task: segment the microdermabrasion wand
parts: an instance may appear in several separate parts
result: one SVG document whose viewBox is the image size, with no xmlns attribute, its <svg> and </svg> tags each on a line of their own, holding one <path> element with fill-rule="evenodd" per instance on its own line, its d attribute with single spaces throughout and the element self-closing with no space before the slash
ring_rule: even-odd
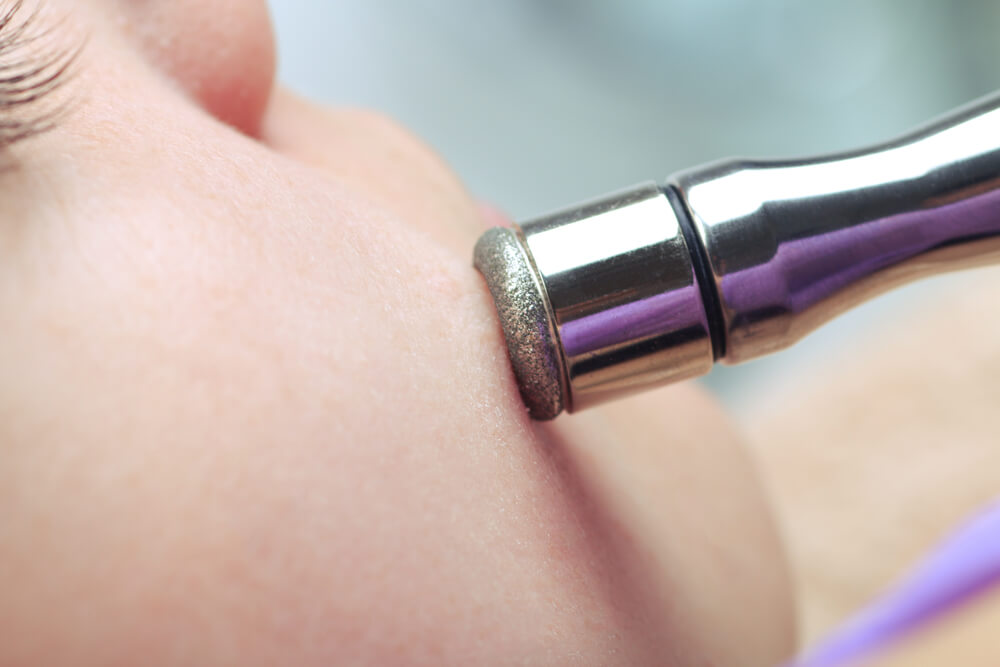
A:
<svg viewBox="0 0 1000 667">
<path fill-rule="evenodd" d="M 533 418 L 547 419 L 645 389 L 705 374 L 715 362 L 737 363 L 783 349 L 838 314 L 883 291 L 924 276 L 1000 260 L 1000 97 L 997 93 L 895 141 L 847 154 L 795 161 L 726 161 L 679 173 L 664 186 L 644 185 L 513 227 L 488 230 L 476 245 L 475 262 L 493 295 L 521 394 Z"/>
</svg>

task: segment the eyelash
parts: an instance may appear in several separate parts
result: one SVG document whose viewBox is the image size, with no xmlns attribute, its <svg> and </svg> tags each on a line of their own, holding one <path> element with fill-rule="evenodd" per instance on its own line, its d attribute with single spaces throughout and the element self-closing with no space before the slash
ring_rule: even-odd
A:
<svg viewBox="0 0 1000 667">
<path fill-rule="evenodd" d="M 73 66 L 82 47 L 69 50 L 44 46 L 45 42 L 59 26 L 43 27 L 38 23 L 39 9 L 35 9 L 23 17 L 23 0 L 0 1 L 0 150 L 18 142 L 50 130 L 56 126 L 67 110 L 68 102 L 62 102 L 52 105 L 46 103 L 52 94 L 64 86 L 72 76 Z"/>
</svg>

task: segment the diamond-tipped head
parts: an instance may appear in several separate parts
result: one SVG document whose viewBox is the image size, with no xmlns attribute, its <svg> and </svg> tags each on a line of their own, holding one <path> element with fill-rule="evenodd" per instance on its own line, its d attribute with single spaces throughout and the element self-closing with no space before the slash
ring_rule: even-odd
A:
<svg viewBox="0 0 1000 667">
<path fill-rule="evenodd" d="M 553 419 L 567 406 L 565 376 L 556 330 L 542 283 L 516 232 L 506 228 L 494 228 L 487 231 L 476 244 L 474 255 L 474 265 L 485 278 L 493 299 L 505 337 L 508 353 L 523 400 L 533 418 L 541 420 Z"/>
</svg>

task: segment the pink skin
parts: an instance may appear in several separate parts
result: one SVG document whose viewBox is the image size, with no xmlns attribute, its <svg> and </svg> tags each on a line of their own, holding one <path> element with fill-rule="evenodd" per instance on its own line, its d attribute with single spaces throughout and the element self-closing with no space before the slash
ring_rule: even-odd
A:
<svg viewBox="0 0 1000 667">
<path fill-rule="evenodd" d="M 791 653 L 793 616 L 786 566 L 759 484 L 740 441 L 714 404 L 691 387 L 680 387 L 543 427 L 530 423 L 518 399 L 488 294 L 469 262 L 472 243 L 483 227 L 481 209 L 437 157 L 395 124 L 369 112 L 321 109 L 273 88 L 273 43 L 263 0 L 52 0 L 45 7 L 68 20 L 54 38 L 73 44 L 84 31 L 90 35 L 71 87 L 81 101 L 57 130 L 14 148 L 19 167 L 0 176 L 0 331 L 0 508 L 0 664 L 214 664 L 571 664 L 768 665 Z"/>
<path fill-rule="evenodd" d="M 480 208 L 485 228 L 498 227 L 511 227 L 511 221 L 500 209 L 493 205 L 485 202 L 480 202 Z"/>
</svg>

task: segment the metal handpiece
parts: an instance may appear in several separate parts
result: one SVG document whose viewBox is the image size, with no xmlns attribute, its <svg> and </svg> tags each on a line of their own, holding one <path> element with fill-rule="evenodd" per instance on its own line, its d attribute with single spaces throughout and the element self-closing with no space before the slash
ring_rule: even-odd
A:
<svg viewBox="0 0 1000 667">
<path fill-rule="evenodd" d="M 841 155 L 797 161 L 726 161 L 679 173 L 663 187 L 649 184 L 508 229 L 489 230 L 477 244 L 475 262 L 493 293 L 522 395 L 533 417 L 547 419 L 645 389 L 703 374 L 717 361 L 737 363 L 783 349 L 840 313 L 887 289 L 936 273 L 1000 260 L 1000 99 L 998 95 L 969 106 L 900 139 L 868 149 Z"/>
</svg>

